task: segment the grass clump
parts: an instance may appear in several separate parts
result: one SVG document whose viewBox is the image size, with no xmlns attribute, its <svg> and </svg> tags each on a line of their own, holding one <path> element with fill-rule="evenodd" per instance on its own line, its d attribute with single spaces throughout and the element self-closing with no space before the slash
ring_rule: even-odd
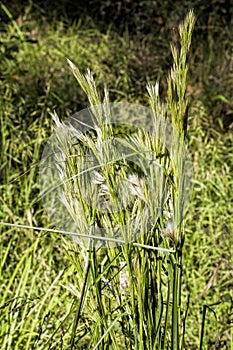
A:
<svg viewBox="0 0 233 350">
<path fill-rule="evenodd" d="M 83 76 L 77 67 L 69 61 L 72 70 L 81 87 L 87 95 L 91 106 L 90 111 L 96 133 L 95 138 L 81 133 L 70 124 L 62 124 L 54 114 L 54 119 L 58 128 L 56 133 L 55 140 L 45 154 L 53 156 L 56 161 L 42 166 L 42 175 L 48 176 L 48 185 L 54 184 L 47 170 L 57 168 L 60 182 L 58 200 L 64 204 L 71 218 L 75 225 L 73 232 L 86 232 L 86 247 L 78 240 L 82 250 L 73 259 L 77 272 L 78 285 L 76 285 L 78 297 L 78 309 L 73 328 L 71 340 L 71 348 L 79 346 L 81 340 L 87 348 L 118 349 L 122 347 L 140 349 L 151 348 L 166 349 L 180 349 L 184 344 L 183 332 L 185 320 L 181 318 L 181 281 L 182 249 L 184 238 L 184 233 L 182 225 L 185 187 L 184 172 L 188 170 L 185 163 L 186 153 L 184 146 L 185 132 L 185 117 L 187 105 L 185 99 L 185 89 L 187 69 L 186 60 L 194 24 L 194 17 L 192 11 L 180 27 L 181 45 L 180 53 L 173 47 L 174 64 L 169 81 L 168 95 L 170 103 L 162 104 L 159 99 L 158 85 L 148 85 L 149 99 L 152 109 L 152 124 L 156 129 L 152 135 L 142 130 L 134 130 L 133 135 L 126 135 L 121 141 L 132 150 L 136 150 L 138 155 L 148 160 L 148 153 L 157 155 L 164 152 L 160 165 L 169 179 L 167 183 L 169 193 L 163 194 L 165 186 L 156 167 L 149 167 L 149 175 L 146 182 L 140 179 L 137 171 L 130 169 L 131 173 L 126 172 L 128 154 L 123 154 L 122 163 L 116 174 L 114 164 L 120 159 L 108 142 L 114 136 L 111 123 L 111 107 L 106 89 L 103 105 L 91 74 Z M 114 248 L 106 242 L 106 247 L 94 245 L 92 240 L 88 239 L 88 234 L 93 235 L 100 227 L 112 237 L 117 238 L 122 237 L 126 244 L 119 248 Z M 95 184 L 101 185 L 97 188 L 104 190 L 104 201 L 100 202 L 110 211 L 99 216 L 97 206 L 100 199 L 96 190 L 89 190 L 90 179 L 85 181 L 80 175 L 89 171 L 95 171 Z M 134 195 L 132 207 L 120 212 L 118 197 L 126 203 L 127 187 L 119 194 L 117 190 L 117 176 L 131 183 L 131 191 Z M 170 115 L 174 129 L 169 130 L 171 140 L 170 153 L 166 152 L 163 120 Z M 91 158 L 95 157 L 96 162 L 90 169 L 90 162 L 85 163 L 86 149 L 90 150 Z M 173 247 L 175 252 L 166 256 L 160 247 Z M 166 211 L 170 216 L 170 231 L 167 237 L 163 234 L 167 229 Z M 70 139 L 75 139 L 76 148 L 73 159 L 69 152 L 72 146 Z M 125 288 L 120 284 L 123 269 L 127 286 Z M 87 322 L 88 328 L 82 331 L 82 317 Z M 135 247 L 135 233 L 139 229 L 139 236 Z M 87 206 L 87 194 L 90 194 L 91 204 Z M 162 191 L 163 201 L 159 200 L 159 191 Z M 59 220 L 63 213 L 57 208 Z M 162 207 L 159 214 L 155 208 Z M 49 195 L 50 206 L 53 198 Z M 175 101 L 174 93 L 178 97 Z M 78 195 L 73 199 L 74 194 Z"/>
</svg>

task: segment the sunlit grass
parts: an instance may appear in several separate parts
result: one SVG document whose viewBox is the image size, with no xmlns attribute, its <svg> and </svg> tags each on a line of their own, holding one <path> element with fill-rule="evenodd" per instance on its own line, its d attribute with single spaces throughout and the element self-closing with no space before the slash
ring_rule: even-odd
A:
<svg viewBox="0 0 233 350">
<path fill-rule="evenodd" d="M 86 101 L 69 74 L 65 62 L 65 57 L 69 57 L 83 72 L 89 66 L 94 72 L 99 86 L 108 79 L 118 90 L 122 89 L 121 97 L 126 98 L 126 89 L 132 90 L 131 78 L 127 74 L 127 64 L 132 44 L 116 37 L 112 50 L 112 35 L 101 35 L 96 29 L 84 31 L 74 26 L 67 29 L 61 24 L 42 28 L 25 15 L 23 25 L 18 28 L 18 35 L 11 22 L 3 36 L 6 52 L 2 49 L 4 79 L 1 83 L 2 98 L 1 105 L 1 176 L 0 214 L 1 221 L 28 225 L 49 227 L 48 220 L 38 201 L 37 172 L 36 164 L 40 159 L 43 144 L 52 131 L 52 121 L 48 113 L 55 109 L 64 118 L 77 108 L 86 106 Z M 217 315 L 217 324 L 213 312 L 207 310 L 204 338 L 204 348 L 209 349 L 229 349 L 231 341 L 232 313 L 232 257 L 230 250 L 232 243 L 231 205 L 232 201 L 232 132 L 218 134 L 209 123 L 210 117 L 202 103 L 197 102 L 198 108 L 191 111 L 189 122 L 189 133 L 195 171 L 194 194 L 185 229 L 185 242 L 183 253 L 182 302 L 185 308 L 190 294 L 190 305 L 186 323 L 185 345 L 192 350 L 199 347 L 203 305 L 221 302 L 211 307 Z M 2 286 L 0 294 L 1 318 L 0 344 L 5 349 L 28 349 L 67 348 L 70 343 L 82 284 L 77 272 L 83 277 L 86 264 L 85 255 L 80 255 L 80 248 L 57 235 L 36 233 L 36 231 L 1 227 L 1 239 L 0 252 L 1 266 L 0 281 Z M 94 314 L 85 311 L 77 328 L 80 349 L 101 340 L 96 332 L 90 338 L 88 326 L 95 322 L 103 333 L 103 326 L 107 331 L 106 338 L 113 339 L 113 334 L 126 334 L 129 340 L 143 336 L 143 322 L 137 334 L 130 331 L 134 324 L 131 313 L 131 306 L 135 311 L 134 318 L 138 318 L 137 307 L 143 317 L 150 319 L 151 304 L 145 305 L 123 303 L 130 295 L 123 295 L 120 282 L 134 269 L 141 276 L 146 266 L 151 268 L 157 264 L 153 261 L 148 265 L 148 258 L 155 257 L 156 253 L 126 246 L 123 257 L 112 249 L 104 256 L 94 256 L 90 267 L 95 286 L 88 281 L 92 293 L 97 297 L 100 292 L 100 285 L 104 286 L 102 303 Z M 130 290 L 130 294 L 142 301 L 150 281 L 145 278 L 138 283 L 137 290 Z M 109 308 L 108 302 L 112 297 L 111 284 L 116 288 L 113 305 L 121 304 L 119 309 L 112 307 L 112 313 L 101 323 L 99 316 Z M 220 259 L 222 259 L 222 265 L 209 291 L 195 303 L 211 277 Z M 166 255 L 161 254 L 161 259 L 157 265 L 158 271 L 167 266 Z M 95 269 L 96 265 L 107 268 L 97 277 Z M 113 77 L 107 62 L 115 62 Z M 118 315 L 124 319 L 119 328 L 117 324 L 120 319 Z M 109 286 L 108 275 L 114 276 Z M 93 312 L 93 304 L 87 305 Z M 33 36 L 34 42 L 26 41 Z M 122 339 L 122 347 L 127 348 Z M 126 306 L 126 315 L 122 310 Z"/>
</svg>

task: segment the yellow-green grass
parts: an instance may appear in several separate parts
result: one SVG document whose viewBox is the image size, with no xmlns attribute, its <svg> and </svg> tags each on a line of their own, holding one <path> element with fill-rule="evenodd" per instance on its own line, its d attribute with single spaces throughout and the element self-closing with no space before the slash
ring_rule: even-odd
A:
<svg viewBox="0 0 233 350">
<path fill-rule="evenodd" d="M 4 79 L 1 83 L 2 98 L 1 105 L 1 196 L 1 220 L 17 224 L 49 227 L 49 222 L 38 199 L 37 175 L 38 171 L 37 165 L 46 139 L 51 133 L 52 120 L 49 114 L 54 108 L 64 118 L 77 110 L 86 106 L 86 101 L 67 68 L 65 61 L 66 55 L 84 71 L 89 66 L 95 72 L 98 86 L 108 80 L 110 88 L 123 91 L 117 98 L 127 99 L 127 91 L 133 91 L 129 96 L 129 100 L 137 100 L 137 94 L 131 88 L 131 77 L 126 65 L 135 46 L 126 40 L 110 33 L 102 35 L 96 29 L 88 30 L 75 26 L 65 29 L 62 24 L 41 27 L 27 16 L 23 25 L 17 29 L 11 22 L 3 36 L 4 46 L 2 50 Z M 203 343 L 203 349 L 230 349 L 232 338 L 232 256 L 231 252 L 232 240 L 232 223 L 231 214 L 232 192 L 232 132 L 217 132 L 208 120 L 212 118 L 207 113 L 204 102 L 194 99 L 189 120 L 189 137 L 195 172 L 194 192 L 185 227 L 185 241 L 183 253 L 183 261 L 182 294 L 184 307 L 190 293 L 189 311 L 186 320 L 185 344 L 189 349 L 197 349 L 200 343 L 203 309 L 204 305 L 210 306 L 215 312 L 207 310 Z M 79 248 L 68 243 L 59 235 L 39 234 L 34 231 L 1 227 L 1 301 L 1 328 L 0 343 L 3 349 L 48 349 L 67 348 L 72 336 L 73 321 L 77 311 L 80 281 L 77 277 Z M 221 258 L 222 265 L 210 289 L 201 299 L 197 300 L 213 274 Z M 77 336 L 88 331 L 88 324 L 84 319 L 77 330 Z M 86 347 L 86 340 L 79 339 L 79 349 Z M 32 35 L 33 28 L 36 42 L 26 41 Z M 112 90 L 112 97 L 117 94 Z"/>
</svg>

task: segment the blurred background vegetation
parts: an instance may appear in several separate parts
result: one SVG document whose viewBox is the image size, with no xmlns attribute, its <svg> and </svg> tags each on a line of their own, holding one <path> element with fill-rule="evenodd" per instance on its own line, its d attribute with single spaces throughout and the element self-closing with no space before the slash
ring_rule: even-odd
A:
<svg viewBox="0 0 233 350">
<path fill-rule="evenodd" d="M 47 89 L 48 104 L 52 107 L 61 105 L 56 99 L 58 85 L 60 94 L 67 113 L 78 108 L 77 103 L 83 104 L 82 97 L 76 98 L 70 82 L 72 78 L 66 68 L 64 57 L 67 56 L 77 64 L 84 71 L 88 66 L 93 70 L 99 83 L 106 82 L 112 92 L 112 99 L 123 96 L 128 99 L 138 99 L 142 101 L 145 96 L 145 84 L 146 80 L 162 79 L 163 89 L 166 82 L 165 77 L 172 64 L 169 41 L 176 41 L 177 27 L 189 9 L 194 8 L 197 19 L 190 57 L 190 82 L 188 93 L 191 99 L 198 100 L 204 105 L 207 115 L 206 123 L 213 123 L 217 127 L 221 123 L 225 129 L 229 128 L 233 119 L 232 90 L 233 68 L 232 53 L 233 48 L 232 37 L 233 26 L 232 21 L 233 6 L 231 0 L 193 1 L 186 1 L 182 3 L 178 1 L 134 1 L 130 0 L 118 1 L 101 1 L 95 0 L 74 2 L 70 0 L 57 2 L 49 1 L 17 1 L 5 2 L 12 18 L 2 11 L 2 59 L 10 64 L 11 58 L 18 66 L 16 75 L 12 77 L 7 76 L 7 71 L 3 71 L 3 77 L 10 80 L 16 89 L 20 87 L 20 96 L 25 99 L 25 93 L 30 84 L 34 86 L 31 92 L 38 97 Z M 12 30 L 11 35 L 6 37 L 6 25 L 12 24 L 13 18 L 19 30 Z M 20 51 L 26 50 L 27 55 L 22 59 Z M 37 103 L 31 99 L 32 104 Z"/>
<path fill-rule="evenodd" d="M 186 300 L 190 295 L 192 307 L 187 320 L 186 348 L 197 349 L 203 308 L 203 304 L 212 305 L 216 313 L 217 324 L 213 313 L 209 312 L 206 330 L 205 343 L 206 349 L 230 349 L 233 315 L 233 261 L 231 249 L 233 245 L 232 224 L 232 192 L 233 152 L 232 139 L 233 117 L 233 6 L 232 0 L 214 0 L 206 2 L 198 0 L 180 2 L 176 0 L 142 1 L 126 0 L 122 1 L 98 0 L 82 1 L 20 1 L 13 0 L 1 2 L 1 29 L 0 43 L 1 77 L 0 82 L 1 108 L 0 112 L 1 132 L 1 174 L 0 217 L 1 221 L 48 227 L 49 223 L 38 200 L 37 165 L 46 140 L 52 132 L 52 121 L 49 113 L 55 109 L 60 117 L 64 119 L 87 106 L 87 100 L 68 68 L 65 58 L 72 60 L 83 73 L 89 67 L 94 74 L 98 88 L 108 85 L 111 101 L 118 100 L 147 104 L 146 81 L 154 82 L 159 79 L 162 98 L 166 96 L 167 76 L 172 64 L 170 42 L 177 43 L 177 28 L 186 15 L 189 9 L 193 8 L 197 18 L 189 60 L 187 96 L 190 100 L 189 137 L 195 172 L 194 193 L 187 221 L 184 263 L 184 280 L 183 293 Z M 0 282 L 3 287 L 0 301 L 2 307 L 15 295 L 31 299 L 21 308 L 32 308 L 38 297 L 42 303 L 37 314 L 36 343 L 43 339 L 42 333 L 51 332 L 57 321 L 70 306 L 69 293 L 61 286 L 73 280 L 72 270 L 61 271 L 68 263 L 61 238 L 47 235 L 37 241 L 27 279 L 23 289 L 16 277 L 11 277 L 16 267 L 22 276 L 26 268 L 22 261 L 24 254 L 28 253 L 38 237 L 36 232 L 1 228 L 1 265 Z M 1 321 L 8 326 L 2 327 L 1 336 L 3 340 L 9 330 L 8 315 L 22 320 L 21 311 L 15 309 L 9 304 L 2 308 Z M 204 289 L 218 263 L 222 258 L 222 265 L 215 283 L 207 294 L 198 302 L 194 301 Z M 45 293 L 51 287 L 57 291 L 51 297 Z M 16 342 L 23 330 L 17 329 L 14 335 Z M 49 301 L 45 303 L 44 294 Z"/>
</svg>

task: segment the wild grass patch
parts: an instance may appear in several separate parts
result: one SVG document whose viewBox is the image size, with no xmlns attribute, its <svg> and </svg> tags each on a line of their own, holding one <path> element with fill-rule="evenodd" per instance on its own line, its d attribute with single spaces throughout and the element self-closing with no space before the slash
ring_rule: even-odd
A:
<svg viewBox="0 0 233 350">
<path fill-rule="evenodd" d="M 176 336 L 183 341 L 182 335 L 185 330 L 184 344 L 191 349 L 198 349 L 202 338 L 202 348 L 211 349 L 229 348 L 232 341 L 232 244 L 231 195 L 232 179 L 232 138 L 231 131 L 220 134 L 209 122 L 212 117 L 202 99 L 189 112 L 188 127 L 194 167 L 194 193 L 187 220 L 178 237 L 186 237 L 183 249 L 181 284 L 175 287 L 173 276 L 180 277 L 180 265 L 169 255 L 129 244 L 122 247 L 85 252 L 76 244 L 71 243 L 57 234 L 50 233 L 38 234 L 36 230 L 17 229 L 1 227 L 1 244 L 0 248 L 1 264 L 1 346 L 5 349 L 28 349 L 67 348 L 73 342 L 79 349 L 96 347 L 103 348 L 153 348 L 152 343 L 163 349 L 177 346 Z M 96 29 L 84 30 L 76 25 L 66 28 L 62 23 L 50 25 L 46 22 L 42 28 L 26 14 L 21 23 L 9 22 L 3 35 L 2 51 L 4 78 L 1 82 L 2 99 L 1 106 L 1 173 L 4 180 L 1 185 L 1 220 L 17 224 L 51 227 L 38 199 L 37 172 L 43 144 L 52 131 L 52 121 L 49 114 L 54 108 L 63 120 L 76 108 L 86 106 L 87 99 L 71 79 L 63 61 L 67 55 L 84 72 L 89 65 L 94 72 L 98 90 L 107 79 L 110 87 L 110 96 L 116 96 L 120 89 L 119 98 L 134 100 L 137 88 L 132 83 L 130 73 L 136 74 L 131 61 L 136 62 L 134 54 L 135 47 L 133 43 L 116 35 L 99 33 Z M 184 96 L 178 85 L 182 75 L 172 75 L 177 79 L 175 85 L 170 81 L 170 95 L 169 108 L 161 103 L 162 109 L 181 132 L 186 120 Z M 146 236 L 147 244 L 163 244 L 157 227 L 156 237 Z M 213 275 L 221 259 L 221 266 L 209 289 L 199 298 Z M 174 300 L 177 288 L 181 288 L 181 300 Z M 167 246 L 175 246 L 174 242 L 166 235 Z"/>
</svg>

